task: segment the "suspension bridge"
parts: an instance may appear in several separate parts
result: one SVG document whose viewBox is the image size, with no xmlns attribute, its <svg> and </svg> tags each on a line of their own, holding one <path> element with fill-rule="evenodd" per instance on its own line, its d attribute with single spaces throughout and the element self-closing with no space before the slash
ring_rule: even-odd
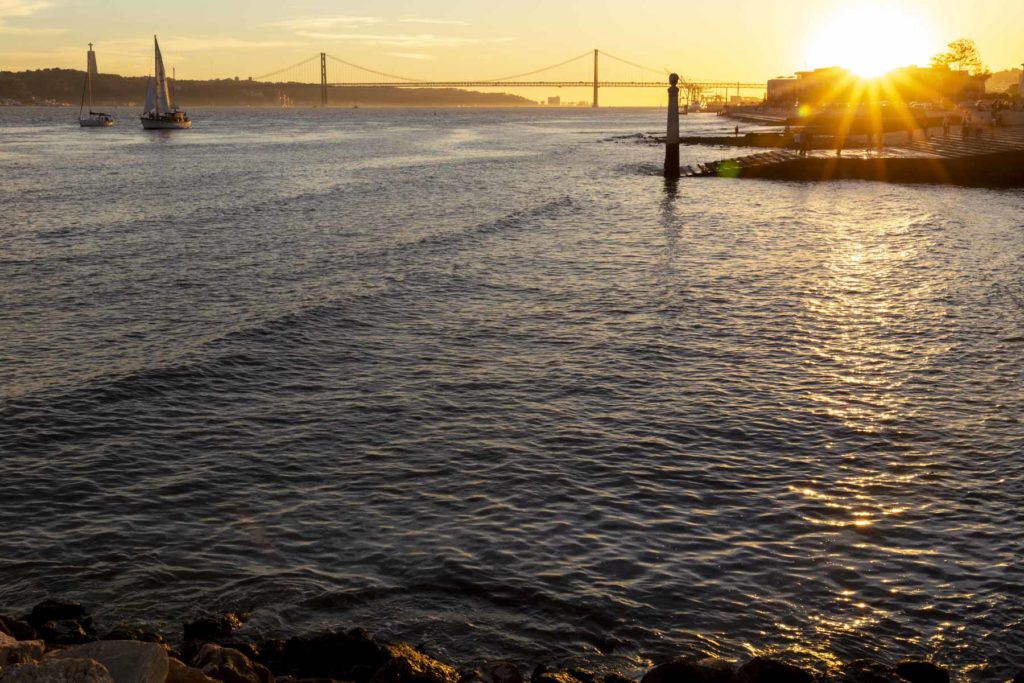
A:
<svg viewBox="0 0 1024 683">
<path fill-rule="evenodd" d="M 328 106 L 331 88 L 390 88 L 459 89 L 584 88 L 592 90 L 592 107 L 599 107 L 599 89 L 604 88 L 666 88 L 668 70 L 647 67 L 596 49 L 558 63 L 523 73 L 478 80 L 430 80 L 406 77 L 359 65 L 323 52 L 278 70 L 248 79 L 256 82 L 319 83 L 321 106 Z M 765 89 L 765 84 L 734 81 L 702 81 L 683 78 L 680 83 L 681 98 L 688 104 L 705 100 L 710 92 L 723 101 L 729 94 L 755 91 L 760 95 Z M 612 73 L 602 76 L 602 68 Z"/>
</svg>

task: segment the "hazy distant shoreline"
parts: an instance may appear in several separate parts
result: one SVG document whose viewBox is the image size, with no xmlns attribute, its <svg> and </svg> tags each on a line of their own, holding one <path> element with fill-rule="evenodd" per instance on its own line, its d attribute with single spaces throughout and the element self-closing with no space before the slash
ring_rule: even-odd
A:
<svg viewBox="0 0 1024 683">
<path fill-rule="evenodd" d="M 219 79 L 215 80 L 180 80 L 173 83 L 173 96 L 182 107 L 230 106 L 235 107 L 311 107 L 320 105 L 320 85 L 304 83 L 267 83 L 247 80 Z M 329 87 L 328 107 L 398 107 L 411 106 L 434 107 L 484 106 L 538 106 L 537 102 L 520 96 L 506 93 L 489 93 L 457 89 L 425 89 L 371 86 L 354 88 Z M 22 72 L 0 71 L 0 105 L 77 106 L 81 102 L 85 71 L 52 68 Z M 142 106 L 146 90 L 147 76 L 131 77 L 101 73 L 93 85 L 94 107 L 129 106 Z"/>
</svg>

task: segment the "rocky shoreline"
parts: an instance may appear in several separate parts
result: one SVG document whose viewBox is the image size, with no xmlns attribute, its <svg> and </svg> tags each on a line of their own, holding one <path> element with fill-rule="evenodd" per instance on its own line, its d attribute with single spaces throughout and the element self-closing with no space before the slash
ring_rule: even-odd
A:
<svg viewBox="0 0 1024 683">
<path fill-rule="evenodd" d="M 22 617 L 0 615 L 0 683 L 527 683 L 635 683 L 620 673 L 598 673 L 578 668 L 560 670 L 540 664 L 530 671 L 508 661 L 491 662 L 483 668 L 461 668 L 431 657 L 422 646 L 379 640 L 360 628 L 281 639 L 252 640 L 238 635 L 245 616 L 233 612 L 184 623 L 180 641 L 169 643 L 163 634 L 136 627 L 122 626 L 100 633 L 84 606 L 74 601 L 47 600 Z M 894 665 L 870 660 L 852 661 L 836 676 L 826 677 L 780 658 L 755 657 L 741 664 L 723 660 L 680 658 L 658 664 L 645 673 L 639 683 L 923 683 L 950 683 L 951 673 L 937 663 L 922 661 L 902 661 Z M 1024 683 L 1024 670 L 1014 677 L 1011 683 Z"/>
</svg>

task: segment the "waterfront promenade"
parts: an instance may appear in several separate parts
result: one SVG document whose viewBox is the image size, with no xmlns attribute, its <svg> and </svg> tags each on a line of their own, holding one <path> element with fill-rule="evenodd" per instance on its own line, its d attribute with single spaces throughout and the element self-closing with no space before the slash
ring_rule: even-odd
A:
<svg viewBox="0 0 1024 683">
<path fill-rule="evenodd" d="M 785 180 L 823 180 L 854 179 L 912 183 L 930 183 L 975 186 L 1024 186 L 1024 126 L 992 130 L 965 138 L 958 133 L 926 137 L 920 132 L 908 141 L 903 134 L 888 134 L 888 140 L 903 137 L 903 142 L 888 142 L 884 147 L 872 148 L 857 147 L 840 150 L 814 149 L 801 156 L 794 150 L 782 149 L 699 164 L 680 169 L 683 177 L 707 176 Z"/>
</svg>

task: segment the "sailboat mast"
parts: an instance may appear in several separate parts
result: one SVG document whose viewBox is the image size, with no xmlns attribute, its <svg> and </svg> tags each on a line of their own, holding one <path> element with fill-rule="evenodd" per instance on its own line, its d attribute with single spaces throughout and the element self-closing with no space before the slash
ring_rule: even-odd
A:
<svg viewBox="0 0 1024 683">
<path fill-rule="evenodd" d="M 89 77 L 88 54 L 87 57 L 87 74 L 85 83 L 83 85 L 83 91 L 82 98 L 80 106 L 79 119 L 81 119 L 84 109 L 87 95 L 90 91 L 89 84 Z M 91 110 L 91 104 L 90 107 Z"/>
<path fill-rule="evenodd" d="M 176 85 L 176 67 L 172 67 L 172 77 L 170 91 L 170 106 L 173 111 L 177 109 L 175 102 L 174 89 Z"/>
<path fill-rule="evenodd" d="M 93 66 L 95 62 L 95 59 L 93 49 L 93 44 L 89 42 L 89 51 L 87 57 L 87 88 L 89 109 L 91 114 L 93 106 L 92 77 Z"/>
</svg>

